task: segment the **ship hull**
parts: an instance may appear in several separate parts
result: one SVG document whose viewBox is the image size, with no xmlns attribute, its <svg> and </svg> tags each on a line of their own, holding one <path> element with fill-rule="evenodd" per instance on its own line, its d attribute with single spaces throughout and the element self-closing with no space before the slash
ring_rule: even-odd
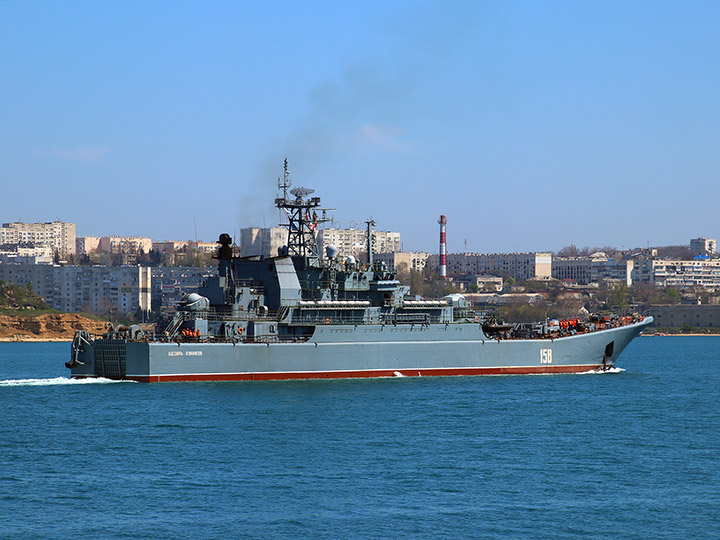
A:
<svg viewBox="0 0 720 540">
<path fill-rule="evenodd" d="M 302 343 L 207 343 L 187 342 L 173 343 L 108 340 L 92 340 L 84 345 L 78 357 L 81 363 L 72 368 L 72 377 L 103 377 L 143 382 L 263 380 L 411 376 L 435 376 L 580 373 L 611 366 L 633 338 L 653 320 L 647 317 L 642 322 L 595 332 L 553 339 L 488 339 L 478 324 L 399 325 L 319 326 L 309 341 Z"/>
</svg>

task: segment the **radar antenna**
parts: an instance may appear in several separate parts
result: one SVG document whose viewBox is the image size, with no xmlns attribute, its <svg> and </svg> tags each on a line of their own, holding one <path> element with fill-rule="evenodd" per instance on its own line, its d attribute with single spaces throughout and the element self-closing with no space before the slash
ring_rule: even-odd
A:
<svg viewBox="0 0 720 540">
<path fill-rule="evenodd" d="M 286 157 L 284 160 L 284 173 L 282 179 L 278 176 L 278 189 L 283 191 L 283 198 L 287 200 L 287 194 L 288 188 L 292 185 L 289 176 L 288 161 Z"/>
<path fill-rule="evenodd" d="M 287 159 L 285 159 L 283 180 L 278 179 L 278 188 L 282 190 L 282 197 L 275 198 L 275 205 L 279 208 L 284 210 L 289 223 L 281 225 L 288 228 L 287 246 L 289 255 L 307 257 L 312 265 L 318 264 L 319 258 L 315 237 L 318 225 L 326 220 L 325 216 L 318 218 L 317 211 L 321 201 L 319 197 L 309 197 L 315 190 L 299 186 L 292 189 L 290 193 L 294 198 L 288 197 L 288 189 L 291 185 L 289 174 Z"/>
</svg>

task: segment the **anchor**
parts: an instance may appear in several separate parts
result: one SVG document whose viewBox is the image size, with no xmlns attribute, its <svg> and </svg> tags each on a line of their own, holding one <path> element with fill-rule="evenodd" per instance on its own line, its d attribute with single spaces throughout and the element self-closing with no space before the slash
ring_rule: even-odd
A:
<svg viewBox="0 0 720 540">
<path fill-rule="evenodd" d="M 602 371 L 607 371 L 613 368 L 614 366 L 612 362 L 608 363 L 607 361 L 611 359 L 614 351 L 614 340 L 606 345 L 602 362 Z"/>
<path fill-rule="evenodd" d="M 85 332 L 80 331 L 76 331 L 75 335 L 73 339 L 72 346 L 71 360 L 65 363 L 66 368 L 71 369 L 75 368 L 79 365 L 84 365 L 84 362 L 81 362 L 78 357 L 81 352 L 83 352 L 82 345 L 83 341 L 87 342 L 87 338 L 89 335 Z"/>
</svg>

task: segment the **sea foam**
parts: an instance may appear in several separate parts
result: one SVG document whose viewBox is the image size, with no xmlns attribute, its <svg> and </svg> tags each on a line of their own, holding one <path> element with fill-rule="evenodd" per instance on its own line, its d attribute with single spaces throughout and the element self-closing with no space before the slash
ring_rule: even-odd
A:
<svg viewBox="0 0 720 540">
<path fill-rule="evenodd" d="M 580 374 L 607 374 L 620 373 L 626 371 L 624 368 L 614 367 L 605 370 L 601 369 L 587 371 L 579 373 Z"/>
<path fill-rule="evenodd" d="M 93 378 L 73 379 L 65 377 L 55 377 L 57 378 L 35 379 L 22 379 L 0 380 L 0 387 L 25 386 L 43 386 L 66 385 L 89 384 L 107 384 L 127 382 L 135 382 L 133 381 L 124 381 L 112 380 L 104 378 Z"/>
</svg>

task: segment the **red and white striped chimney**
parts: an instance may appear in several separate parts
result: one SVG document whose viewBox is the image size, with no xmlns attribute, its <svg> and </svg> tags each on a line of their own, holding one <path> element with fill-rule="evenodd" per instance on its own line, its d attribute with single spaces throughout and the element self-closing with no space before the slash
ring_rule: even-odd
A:
<svg viewBox="0 0 720 540">
<path fill-rule="evenodd" d="M 438 222 L 440 225 L 440 249 L 439 254 L 440 276 L 443 279 L 447 277 L 446 264 L 446 226 L 447 220 L 445 215 L 441 215 Z"/>
</svg>

